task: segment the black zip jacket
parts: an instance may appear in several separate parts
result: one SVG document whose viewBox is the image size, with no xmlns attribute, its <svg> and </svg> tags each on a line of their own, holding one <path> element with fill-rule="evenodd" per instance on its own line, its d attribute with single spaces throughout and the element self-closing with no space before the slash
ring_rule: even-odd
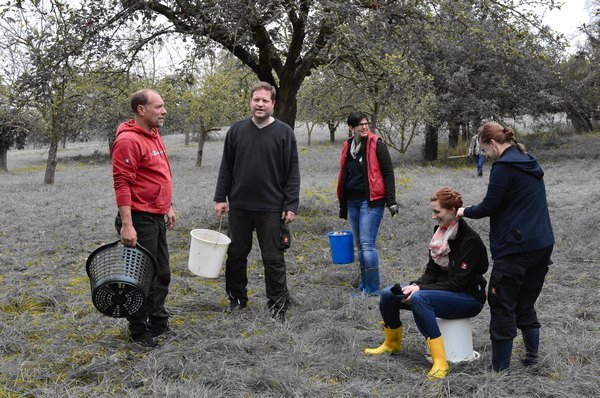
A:
<svg viewBox="0 0 600 398">
<path fill-rule="evenodd" d="M 469 293 L 482 303 L 486 300 L 485 290 L 487 281 L 483 276 L 488 269 L 489 263 L 486 248 L 478 234 L 468 226 L 464 220 L 460 218 L 458 231 L 455 239 L 449 241 L 450 248 L 448 270 L 444 270 L 434 262 L 429 253 L 429 261 L 423 274 L 418 280 L 411 282 L 417 284 L 421 290 L 440 290 Z M 435 226 L 434 231 L 440 226 Z"/>
</svg>

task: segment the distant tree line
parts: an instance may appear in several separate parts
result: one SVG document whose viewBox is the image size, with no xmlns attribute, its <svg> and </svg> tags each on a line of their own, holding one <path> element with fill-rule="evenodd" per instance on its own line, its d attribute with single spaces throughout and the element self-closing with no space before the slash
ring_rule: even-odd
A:
<svg viewBox="0 0 600 398">
<path fill-rule="evenodd" d="M 0 51 L 5 61 L 0 68 L 0 168 L 7 171 L 6 154 L 9 148 L 23 148 L 28 141 L 49 147 L 44 183 L 54 183 L 58 147 L 68 141 L 105 137 L 110 145 L 116 125 L 130 116 L 128 94 L 144 86 L 153 86 L 164 96 L 170 120 L 162 133 L 182 132 L 188 145 L 193 139 L 198 142 L 197 166 L 202 164 L 203 146 L 210 133 L 247 114 L 248 88 L 257 79 L 272 83 L 279 91 L 274 115 L 293 126 L 303 122 L 310 134 L 315 125 L 326 125 L 334 142 L 336 130 L 350 110 L 361 109 L 369 114 L 374 128 L 394 150 L 405 152 L 419 135 L 424 135 L 423 160 L 437 160 L 440 132 L 448 132 L 448 145 L 455 148 L 483 120 L 565 111 L 577 132 L 588 132 L 597 128 L 600 110 L 599 76 L 600 0 L 591 2 L 596 14 L 589 25 L 582 27 L 589 40 L 575 55 L 565 53 L 565 40 L 544 26 L 531 7 L 551 7 L 554 2 L 539 0 L 394 1 L 390 0 L 259 0 L 255 2 L 183 0 L 162 2 L 139 0 L 81 0 L 77 6 L 66 0 L 7 1 L 0 9 Z M 168 46 L 175 37 L 180 41 L 180 51 L 187 51 L 186 61 L 172 66 L 168 73 L 158 73 L 146 50 Z"/>
</svg>

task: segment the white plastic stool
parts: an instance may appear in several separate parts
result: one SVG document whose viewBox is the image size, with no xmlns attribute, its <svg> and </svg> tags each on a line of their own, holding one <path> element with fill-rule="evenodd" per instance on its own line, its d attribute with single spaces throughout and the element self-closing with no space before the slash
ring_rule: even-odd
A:
<svg viewBox="0 0 600 398">
<path fill-rule="evenodd" d="M 436 318 L 442 337 L 447 361 L 456 363 L 475 360 L 479 358 L 480 354 L 473 350 L 471 320 L 471 318 L 453 319 L 446 319 Z"/>
</svg>

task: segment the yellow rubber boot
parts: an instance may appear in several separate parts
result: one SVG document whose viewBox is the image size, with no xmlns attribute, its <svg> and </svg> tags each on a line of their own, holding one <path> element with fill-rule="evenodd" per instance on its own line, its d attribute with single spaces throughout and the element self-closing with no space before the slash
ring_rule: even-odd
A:
<svg viewBox="0 0 600 398">
<path fill-rule="evenodd" d="M 429 348 L 431 356 L 433 361 L 433 365 L 431 369 L 427 375 L 429 379 L 444 379 L 447 375 L 449 370 L 449 366 L 446 359 L 445 351 L 442 336 L 434 339 L 428 338 L 426 342 Z"/>
<path fill-rule="evenodd" d="M 384 326 L 384 331 L 386 338 L 384 342 L 380 346 L 376 348 L 368 348 L 363 351 L 367 355 L 380 355 L 386 353 L 391 353 L 391 354 L 400 352 L 402 349 L 402 326 L 395 329 L 391 329 Z"/>
</svg>

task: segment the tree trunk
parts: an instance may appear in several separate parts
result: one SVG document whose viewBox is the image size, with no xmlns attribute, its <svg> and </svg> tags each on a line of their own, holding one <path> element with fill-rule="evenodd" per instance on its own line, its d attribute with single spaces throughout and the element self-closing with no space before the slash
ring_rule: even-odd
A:
<svg viewBox="0 0 600 398">
<path fill-rule="evenodd" d="M 7 153 L 8 149 L 4 147 L 0 148 L 0 171 L 8 172 L 7 163 Z"/>
<path fill-rule="evenodd" d="M 327 123 L 330 137 L 329 138 L 330 142 L 335 142 L 335 134 L 337 127 L 339 124 L 340 123 L 328 122 Z"/>
<path fill-rule="evenodd" d="M 432 125 L 427 123 L 426 128 L 424 149 L 423 153 L 423 157 L 425 161 L 433 161 L 437 160 L 438 144 L 438 135 L 437 126 Z"/>
<path fill-rule="evenodd" d="M 55 175 L 57 162 L 57 158 L 58 146 L 61 139 L 61 135 L 58 126 L 58 110 L 54 103 L 52 106 L 51 113 L 50 134 L 50 138 L 48 156 L 46 170 L 44 178 L 44 184 L 53 184 L 55 179 Z"/>
<path fill-rule="evenodd" d="M 108 152 L 112 157 L 112 146 L 114 142 L 116 139 L 116 131 L 112 131 L 111 133 L 107 133 L 107 137 L 106 135 L 108 148 Z"/>
<path fill-rule="evenodd" d="M 378 102 L 375 102 L 374 105 L 370 123 L 370 130 L 374 133 L 376 133 L 378 122 L 380 110 L 380 106 Z"/>
<path fill-rule="evenodd" d="M 48 155 L 46 170 L 44 180 L 44 184 L 53 184 L 55 179 L 55 175 L 57 162 L 57 156 L 59 141 L 59 139 L 52 134 L 49 148 Z"/>
<path fill-rule="evenodd" d="M 274 116 L 294 129 L 297 110 L 297 95 L 299 90 L 300 84 L 295 84 L 290 82 L 285 86 L 281 86 L 278 91 L 277 99 L 275 105 Z"/>
<path fill-rule="evenodd" d="M 461 138 L 463 142 L 468 142 L 469 138 L 470 138 L 468 132 L 468 127 L 467 122 L 463 122 L 461 123 L 460 124 L 461 134 Z"/>
<path fill-rule="evenodd" d="M 308 137 L 307 146 L 311 147 L 311 140 L 312 132 L 314 128 L 315 124 L 314 123 L 306 122 L 307 134 Z"/>
<path fill-rule="evenodd" d="M 208 131 L 202 122 L 200 127 L 201 129 L 199 136 L 198 134 L 198 147 L 197 152 L 196 167 L 201 167 L 203 158 L 203 151 L 208 133 Z"/>
<path fill-rule="evenodd" d="M 190 132 L 188 131 L 186 131 L 184 135 L 185 137 L 185 146 L 189 146 L 190 142 Z"/>
<path fill-rule="evenodd" d="M 590 119 L 587 115 L 582 112 L 578 111 L 572 111 L 567 113 L 569 119 L 571 119 L 573 127 L 577 133 L 587 133 L 592 131 L 593 129 L 592 123 Z"/>
<path fill-rule="evenodd" d="M 448 144 L 450 148 L 456 148 L 458 144 L 458 140 L 460 131 L 460 123 L 455 121 L 452 121 L 448 123 L 449 133 L 448 140 Z"/>
</svg>

